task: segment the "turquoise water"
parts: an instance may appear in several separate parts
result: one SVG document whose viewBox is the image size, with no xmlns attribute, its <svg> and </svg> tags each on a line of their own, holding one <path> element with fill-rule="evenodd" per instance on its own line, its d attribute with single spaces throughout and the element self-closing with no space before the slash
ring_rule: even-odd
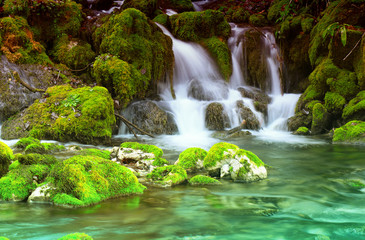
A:
<svg viewBox="0 0 365 240">
<path fill-rule="evenodd" d="M 11 239 L 55 239 L 73 232 L 84 232 L 96 239 L 237 239 L 358 239 L 365 239 L 365 190 L 351 185 L 349 180 L 365 180 L 365 146 L 333 145 L 324 140 L 306 138 L 301 142 L 280 142 L 263 140 L 258 137 L 249 137 L 244 139 L 232 142 L 243 148 L 249 150 L 257 154 L 264 162 L 270 166 L 268 179 L 258 182 L 246 184 L 223 181 L 221 186 L 207 187 L 194 187 L 183 185 L 169 189 L 158 189 L 150 188 L 142 195 L 110 200 L 89 208 L 75 209 L 62 208 L 44 204 L 0 203 L 0 234 Z M 180 151 L 173 147 L 169 150 L 165 144 L 165 156 L 171 161 L 176 160 Z M 163 145 L 163 140 L 153 140 Z"/>
</svg>

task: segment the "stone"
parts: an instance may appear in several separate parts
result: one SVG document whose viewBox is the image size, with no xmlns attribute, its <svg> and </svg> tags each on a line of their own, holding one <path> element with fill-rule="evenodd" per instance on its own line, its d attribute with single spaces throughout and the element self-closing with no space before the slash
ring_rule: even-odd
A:
<svg viewBox="0 0 365 240">
<path fill-rule="evenodd" d="M 50 195 L 49 191 L 55 188 L 49 183 L 46 184 L 38 187 L 37 187 L 28 198 L 28 200 L 26 200 L 30 203 L 37 202 L 50 202 Z"/>
<path fill-rule="evenodd" d="M 213 102 L 208 105 L 205 114 L 205 123 L 206 127 L 210 130 L 215 130 L 219 131 L 224 129 L 230 127 L 229 119 L 227 114 L 222 104 L 217 102 Z"/>
<path fill-rule="evenodd" d="M 241 119 L 246 121 L 245 124 L 244 128 L 247 129 L 255 130 L 259 130 L 261 126 L 260 127 L 260 123 L 254 114 L 251 109 L 245 106 L 242 100 L 238 101 L 237 100 L 236 106 L 237 104 L 237 111 L 240 116 Z"/>
</svg>

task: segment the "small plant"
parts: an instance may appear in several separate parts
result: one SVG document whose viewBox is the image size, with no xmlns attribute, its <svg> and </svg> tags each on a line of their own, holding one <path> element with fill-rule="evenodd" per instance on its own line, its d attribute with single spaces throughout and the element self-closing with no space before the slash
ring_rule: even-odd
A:
<svg viewBox="0 0 365 240">
<path fill-rule="evenodd" d="M 323 31 L 322 36 L 322 38 L 325 39 L 329 34 L 331 37 L 331 42 L 334 35 L 337 31 L 340 31 L 341 37 L 341 41 L 344 47 L 345 45 L 346 47 L 347 39 L 347 27 L 351 27 L 351 25 L 347 24 L 343 24 L 341 25 L 337 22 L 331 24 Z"/>
<path fill-rule="evenodd" d="M 63 100 L 62 103 L 64 107 L 76 107 L 80 102 L 80 95 L 78 94 L 73 94 L 69 96 L 68 95 L 67 99 Z"/>
</svg>

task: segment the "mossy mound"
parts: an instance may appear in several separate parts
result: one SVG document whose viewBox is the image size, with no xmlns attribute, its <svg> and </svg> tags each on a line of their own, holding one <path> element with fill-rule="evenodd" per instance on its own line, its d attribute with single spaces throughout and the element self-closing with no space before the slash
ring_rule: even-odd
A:
<svg viewBox="0 0 365 240">
<path fill-rule="evenodd" d="M 343 111 L 342 118 L 345 120 L 360 120 L 365 121 L 365 90 L 360 92 L 359 92 L 356 97 L 351 100 L 348 105 L 346 105 Z"/>
<path fill-rule="evenodd" d="M 18 16 L 12 17 L 5 17 L 0 19 L 0 49 L 3 54 L 12 62 L 19 63 L 30 63 L 46 65 L 53 63 L 51 61 L 45 52 L 45 48 L 38 42 L 34 39 L 34 35 L 26 19 Z"/>
<path fill-rule="evenodd" d="M 0 177 L 1 177 L 7 173 L 8 171 L 9 166 L 14 158 L 13 152 L 10 148 L 9 146 L 2 142 L 0 142 Z"/>
<path fill-rule="evenodd" d="M 172 74 L 174 59 L 172 48 L 172 41 L 168 36 L 164 35 L 161 29 L 138 10 L 129 8 L 119 14 L 111 16 L 102 26 L 97 29 L 93 35 L 95 46 L 99 53 L 111 54 L 123 61 L 119 62 L 114 58 L 112 58 L 114 66 L 109 62 L 107 66 L 103 66 L 106 57 L 102 56 L 100 60 L 101 64 L 97 61 L 96 67 L 106 68 L 96 75 L 96 80 L 106 85 L 109 90 L 113 85 L 124 88 L 118 92 L 112 91 L 113 96 L 117 96 L 123 100 L 125 106 L 132 97 L 144 97 L 148 88 L 151 86 L 156 89 L 158 82 L 165 81 L 168 75 L 172 80 Z M 104 80 L 103 73 L 108 73 Z M 125 93 L 126 97 L 123 97 Z"/>
<path fill-rule="evenodd" d="M 325 107 L 320 103 L 318 103 L 314 105 L 312 113 L 312 118 L 311 133 L 314 134 L 320 134 L 325 132 L 329 130 L 330 126 L 329 125 L 329 118 L 328 113 Z"/>
<path fill-rule="evenodd" d="M 154 145 L 145 144 L 141 144 L 137 142 L 125 142 L 121 144 L 120 148 L 129 148 L 137 150 L 141 150 L 144 152 L 148 153 L 152 153 L 156 156 L 154 157 L 161 157 L 163 154 L 163 150 L 158 147 Z"/>
<path fill-rule="evenodd" d="M 4 176 L 0 180 L 0 199 L 11 201 L 22 201 L 26 200 L 33 190 L 37 188 L 40 183 L 44 181 L 50 172 L 52 166 L 42 163 L 40 159 L 39 161 L 30 162 L 32 161 L 26 162 L 31 164 L 20 164 L 16 167 L 12 169 Z M 32 157 L 28 157 L 29 159 Z"/>
<path fill-rule="evenodd" d="M 96 156 L 75 156 L 55 165 L 55 166 L 50 174 L 50 180 L 56 188 L 51 195 L 52 202 L 58 205 L 79 206 L 85 206 L 94 204 L 107 199 L 132 194 L 143 193 L 145 187 L 139 183 L 137 179 L 129 169 L 113 162 Z"/>
<path fill-rule="evenodd" d="M 29 136 L 40 139 L 52 139 L 62 141 L 78 141 L 84 143 L 94 144 L 103 143 L 110 141 L 115 122 L 113 101 L 106 88 L 100 87 L 86 87 L 74 89 L 68 85 L 49 87 L 44 95 L 48 98 L 39 99 L 28 108 L 11 119 L 4 123 L 2 130 L 2 138 L 9 139 Z"/>
<path fill-rule="evenodd" d="M 333 137 L 333 142 L 338 143 L 358 143 L 365 144 L 365 122 L 361 121 L 354 120 L 349 122 L 343 126 L 335 129 Z"/>
<path fill-rule="evenodd" d="M 155 169 L 149 174 L 147 175 L 147 179 L 148 179 L 158 186 L 165 187 L 170 187 L 184 182 L 187 178 L 187 174 L 184 168 L 174 165 L 169 165 L 167 166 L 159 167 Z"/>
<path fill-rule="evenodd" d="M 221 143 L 214 144 L 209 150 L 207 155 L 204 160 L 204 167 L 206 168 L 215 167 L 217 163 L 221 160 L 225 158 L 230 158 L 234 156 L 235 152 L 239 150 L 239 147 L 233 144 L 228 143 L 224 142 L 219 142 Z"/>
<path fill-rule="evenodd" d="M 15 145 L 15 147 L 19 148 L 25 151 L 26 154 L 31 153 L 40 153 L 40 154 L 44 153 L 57 152 L 63 150 L 65 150 L 65 147 L 56 143 L 40 143 L 40 140 L 36 139 L 32 137 L 28 137 L 24 138 L 21 138 Z"/>
<path fill-rule="evenodd" d="M 227 81 L 229 80 L 231 75 L 232 75 L 232 65 L 231 54 L 229 49 L 227 43 L 223 41 L 217 37 L 213 37 L 206 39 L 202 40 L 202 45 L 211 53 L 213 57 L 216 61 L 219 67 L 224 79 Z"/>
<path fill-rule="evenodd" d="M 60 36 L 64 33 L 73 36 L 77 36 L 81 25 L 82 17 L 82 6 L 74 1 L 70 0 L 59 1 L 57 0 L 28 1 L 24 0 L 4 0 L 4 11 L 6 14 L 23 16 L 28 20 L 36 36 L 36 39 L 45 43 L 49 43 Z"/>
<path fill-rule="evenodd" d="M 19 154 L 15 155 L 15 160 L 19 162 L 19 164 L 24 165 L 34 165 L 38 164 L 50 166 L 56 163 L 57 163 L 57 159 L 54 156 L 50 155 L 42 154 L 33 153 L 29 154 Z"/>
<path fill-rule="evenodd" d="M 92 148 L 88 148 L 80 151 L 76 152 L 77 155 L 88 156 L 96 156 L 105 159 L 110 160 L 111 151 L 96 149 Z"/>
<path fill-rule="evenodd" d="M 249 23 L 254 26 L 259 27 L 263 27 L 268 25 L 268 22 L 265 16 L 261 14 L 252 14 L 249 18 Z"/>
<path fill-rule="evenodd" d="M 194 7 L 191 0 L 163 0 L 165 1 L 160 1 L 160 6 L 164 9 L 172 9 L 179 13 L 189 11 L 193 12 L 194 10 L 195 12 Z"/>
<path fill-rule="evenodd" d="M 90 236 L 84 233 L 71 233 L 73 234 L 69 234 L 58 239 L 59 240 L 92 240 L 94 239 Z"/>
<path fill-rule="evenodd" d="M 299 135 L 309 135 L 310 133 L 309 129 L 306 127 L 300 127 L 292 134 Z"/>
<path fill-rule="evenodd" d="M 32 137 L 27 137 L 19 139 L 15 145 L 16 148 L 25 149 L 28 145 L 33 144 L 40 144 L 40 140 Z"/>
<path fill-rule="evenodd" d="M 328 111 L 337 115 L 341 115 L 343 109 L 345 104 L 346 104 L 346 99 L 342 96 L 340 94 L 331 92 L 327 92 L 324 99 L 325 101 L 325 107 L 327 110 Z"/>
<path fill-rule="evenodd" d="M 129 8 L 132 8 L 137 9 L 142 12 L 147 16 L 152 19 L 154 16 L 155 18 L 155 13 L 158 8 L 158 1 L 156 0 L 125 0 L 122 6 L 122 9 L 125 10 Z"/>
<path fill-rule="evenodd" d="M 208 176 L 198 175 L 196 175 L 189 180 L 189 184 L 194 185 L 219 185 L 222 183 L 216 179 L 212 178 Z"/>
<path fill-rule="evenodd" d="M 197 42 L 202 39 L 211 37 L 216 36 L 222 39 L 227 40 L 230 36 L 231 31 L 230 26 L 224 18 L 224 16 L 222 12 L 212 10 L 208 10 L 200 12 L 186 12 L 170 16 L 172 34 L 179 39 L 186 41 L 192 41 Z"/>
<path fill-rule="evenodd" d="M 182 167 L 188 171 L 195 171 L 199 170 L 203 168 L 203 163 L 205 156 L 206 158 L 207 153 L 208 152 L 203 149 L 199 148 L 189 148 L 180 153 L 179 158 L 174 164 Z"/>
<path fill-rule="evenodd" d="M 240 7 L 236 8 L 229 8 L 225 13 L 225 18 L 228 22 L 241 23 L 247 22 L 250 16 L 250 12 L 245 9 Z"/>
<path fill-rule="evenodd" d="M 76 38 L 71 38 L 65 34 L 63 34 L 56 44 L 54 50 L 54 55 L 56 60 L 61 63 L 74 70 L 79 70 L 84 69 L 93 62 L 96 56 L 94 52 L 91 48 L 91 45 L 86 42 Z"/>
</svg>

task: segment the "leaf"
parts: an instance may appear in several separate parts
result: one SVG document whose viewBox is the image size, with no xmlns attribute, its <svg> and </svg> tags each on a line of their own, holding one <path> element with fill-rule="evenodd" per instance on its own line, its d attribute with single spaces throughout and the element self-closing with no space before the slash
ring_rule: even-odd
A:
<svg viewBox="0 0 365 240">
<path fill-rule="evenodd" d="M 344 47 L 346 45 L 347 39 L 347 30 L 345 26 L 342 26 L 340 29 L 341 37 L 341 41 Z"/>
</svg>

